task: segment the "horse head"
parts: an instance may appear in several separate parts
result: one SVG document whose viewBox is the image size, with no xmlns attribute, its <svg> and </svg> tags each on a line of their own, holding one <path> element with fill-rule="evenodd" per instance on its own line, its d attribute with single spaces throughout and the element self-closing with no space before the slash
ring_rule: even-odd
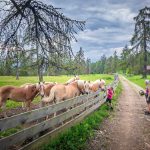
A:
<svg viewBox="0 0 150 150">
<path fill-rule="evenodd" d="M 43 97 L 44 97 L 45 93 L 44 86 L 44 82 L 39 82 L 37 85 L 37 87 L 39 91 L 40 96 Z"/>
<path fill-rule="evenodd" d="M 84 90 L 86 94 L 89 94 L 90 92 L 90 81 L 84 81 Z"/>
<path fill-rule="evenodd" d="M 99 88 L 104 91 L 106 89 L 105 84 L 106 83 L 105 80 L 101 79 L 100 78 Z"/>
<path fill-rule="evenodd" d="M 90 85 L 88 81 L 81 80 L 77 80 L 77 84 L 79 89 L 82 94 L 88 94 L 90 91 Z"/>
<path fill-rule="evenodd" d="M 77 74 L 77 77 L 76 75 L 74 79 L 76 80 L 80 80 L 80 78 Z"/>
</svg>

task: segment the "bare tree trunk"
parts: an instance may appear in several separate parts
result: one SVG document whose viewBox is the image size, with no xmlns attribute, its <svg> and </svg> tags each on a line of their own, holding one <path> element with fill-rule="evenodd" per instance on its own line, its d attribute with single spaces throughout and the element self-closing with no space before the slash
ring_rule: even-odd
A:
<svg viewBox="0 0 150 150">
<path fill-rule="evenodd" d="M 19 80 L 19 53 L 18 49 L 19 51 L 18 46 L 18 39 L 19 41 L 17 34 L 16 37 L 16 42 L 15 40 L 16 46 L 15 48 L 16 60 L 17 58 L 16 63 L 16 80 Z"/>
<path fill-rule="evenodd" d="M 36 42 L 36 47 L 37 59 L 37 76 L 38 74 L 39 81 L 40 83 L 40 71 L 39 58 L 39 47 L 37 39 Z"/>
<path fill-rule="evenodd" d="M 18 47 L 17 49 L 17 60 L 16 64 L 17 62 L 16 67 L 16 80 L 19 80 L 19 60 L 18 51 Z"/>
<path fill-rule="evenodd" d="M 7 75 L 11 75 L 12 74 L 11 70 L 10 57 L 10 51 L 7 51 L 6 61 L 5 61 L 4 74 Z"/>
<path fill-rule="evenodd" d="M 42 66 L 40 63 L 39 50 L 38 40 L 37 42 L 36 40 L 36 44 L 37 54 L 37 66 L 38 72 L 37 70 L 39 81 L 40 82 L 44 81 L 43 80 L 43 75 L 41 66 Z"/>
</svg>

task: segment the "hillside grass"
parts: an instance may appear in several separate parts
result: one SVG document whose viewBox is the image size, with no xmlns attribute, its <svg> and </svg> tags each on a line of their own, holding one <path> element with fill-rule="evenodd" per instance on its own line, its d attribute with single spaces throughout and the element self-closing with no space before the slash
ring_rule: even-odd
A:
<svg viewBox="0 0 150 150">
<path fill-rule="evenodd" d="M 126 76 L 126 78 L 133 82 L 141 87 L 145 89 L 146 85 L 145 87 L 145 79 L 143 79 L 141 75 L 137 75 L 135 76 Z M 149 79 L 150 81 L 150 74 L 147 79 Z"/>
<path fill-rule="evenodd" d="M 15 76 L 0 76 L 0 86 L 11 85 L 15 86 L 19 86 L 26 83 L 37 83 L 38 81 L 38 77 L 36 76 L 22 76 L 18 79 L 20 80 L 16 80 Z M 80 75 L 80 79 L 84 80 L 93 81 L 99 79 L 104 79 L 106 82 L 106 84 L 110 83 L 113 79 L 114 78 L 113 75 L 103 74 L 92 74 L 88 75 Z M 62 75 L 60 76 L 44 76 L 44 81 L 49 82 L 65 83 L 67 81 L 74 76 L 70 76 Z M 21 102 L 16 102 L 9 100 L 11 101 L 7 101 L 6 105 L 6 109 L 16 108 L 17 107 L 21 106 Z M 33 102 L 34 104 L 39 103 L 40 99 L 40 97 L 36 98 Z"/>
<path fill-rule="evenodd" d="M 109 111 L 107 106 L 105 105 L 107 104 L 103 104 L 100 108 L 87 117 L 80 123 L 72 127 L 63 133 L 61 134 L 56 138 L 52 140 L 49 144 L 45 145 L 42 145 L 44 146 L 38 149 L 47 150 L 81 150 L 86 149 L 86 143 L 89 138 L 93 136 L 94 136 L 94 130 L 98 128 L 101 122 L 113 112 L 111 112 Z M 118 98 L 122 90 L 122 87 L 120 83 L 119 83 L 112 101 L 114 106 L 116 105 L 117 101 Z"/>
</svg>

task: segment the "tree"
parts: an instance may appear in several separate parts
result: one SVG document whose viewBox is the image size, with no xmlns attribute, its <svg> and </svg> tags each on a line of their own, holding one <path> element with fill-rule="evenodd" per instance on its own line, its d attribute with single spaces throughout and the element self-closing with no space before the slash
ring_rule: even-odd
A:
<svg viewBox="0 0 150 150">
<path fill-rule="evenodd" d="M 75 64 L 74 64 L 76 67 L 77 68 L 75 74 L 84 74 L 86 69 L 86 65 L 85 61 L 84 52 L 82 49 L 82 47 L 80 47 L 80 49 L 76 54 L 75 59 L 74 57 Z"/>
<path fill-rule="evenodd" d="M 101 57 L 101 62 L 100 73 L 104 73 L 104 72 L 106 65 L 106 57 L 107 56 L 103 55 Z"/>
<path fill-rule="evenodd" d="M 34 49 L 36 49 L 39 80 L 43 80 L 40 76 L 43 74 L 42 73 L 41 67 L 43 62 L 47 62 L 48 61 L 56 66 L 57 66 L 57 64 L 51 60 L 49 60 L 49 53 L 56 53 L 61 56 L 63 52 L 71 54 L 72 56 L 72 51 L 70 41 L 75 38 L 75 34 L 76 34 L 78 30 L 83 30 L 84 28 L 85 22 L 83 21 L 79 21 L 70 19 L 65 16 L 60 12 L 59 13 L 60 8 L 55 8 L 51 5 L 47 5 L 42 2 L 34 0 L 4 0 L 0 2 L 3 7 L 0 10 L 2 18 L 0 20 L 0 43 L 2 43 L 4 49 L 11 46 L 16 46 L 15 41 L 18 31 L 21 31 L 21 35 L 23 43 L 28 46 L 30 45 L 34 45 Z M 59 45 L 63 50 L 62 52 L 59 48 L 58 50 L 56 45 Z M 64 40 L 59 40 L 59 39 L 63 39 Z M 43 44 L 43 40 L 45 44 Z M 41 57 L 38 56 L 43 56 Z"/>
<path fill-rule="evenodd" d="M 86 64 L 86 74 L 90 74 L 91 70 L 90 66 L 91 62 L 92 61 L 88 58 L 87 57 Z"/>
<path fill-rule="evenodd" d="M 121 53 L 120 59 L 121 57 L 120 64 L 120 69 L 124 72 L 122 73 L 126 73 L 127 70 L 130 64 L 129 62 L 131 61 L 129 61 L 130 59 L 129 60 L 130 50 L 126 44 Z M 133 61 L 133 60 L 132 59 L 132 61 Z"/>
<path fill-rule="evenodd" d="M 113 69 L 113 56 L 110 56 L 107 60 L 105 69 L 105 73 L 113 73 L 114 72 Z"/>
<path fill-rule="evenodd" d="M 118 69 L 118 58 L 116 50 L 113 55 L 113 72 L 116 73 Z"/>
<path fill-rule="evenodd" d="M 150 7 L 146 7 L 142 9 L 138 12 L 140 13 L 133 19 L 136 21 L 135 25 L 134 34 L 131 40 L 131 44 L 133 45 L 133 49 L 137 48 L 136 49 L 138 52 L 138 50 L 141 51 L 143 54 L 144 59 L 143 72 L 143 78 L 146 78 L 147 76 L 147 52 L 149 47 L 148 46 L 150 42 Z"/>
</svg>

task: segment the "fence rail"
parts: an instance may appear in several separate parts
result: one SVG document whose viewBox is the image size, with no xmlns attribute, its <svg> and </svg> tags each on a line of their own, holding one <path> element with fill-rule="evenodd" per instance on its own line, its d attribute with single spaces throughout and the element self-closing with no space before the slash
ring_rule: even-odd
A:
<svg viewBox="0 0 150 150">
<path fill-rule="evenodd" d="M 55 136 L 61 131 L 71 126 L 80 121 L 86 116 L 90 113 L 97 109 L 99 107 L 105 102 L 106 98 L 106 94 L 107 93 L 98 91 L 96 92 L 88 95 L 84 95 L 67 100 L 60 103 L 51 105 L 27 112 L 23 113 L 10 117 L 2 119 L 0 119 L 0 131 L 4 131 L 11 128 L 14 128 L 18 126 L 22 126 L 27 124 L 28 122 L 28 127 L 24 128 L 18 132 L 7 137 L 0 139 L 0 148 L 1 150 L 5 150 L 10 148 L 14 146 L 18 149 L 35 149 L 39 147 L 42 143 L 46 143 L 50 137 L 51 138 Z M 111 85 L 115 88 L 117 87 L 118 81 L 114 81 Z M 54 114 L 54 113 L 58 114 L 46 120 L 46 116 Z M 61 110 L 66 109 L 66 112 Z M 38 120 L 42 118 L 41 122 Z M 31 141 L 27 143 L 26 141 Z"/>
</svg>

